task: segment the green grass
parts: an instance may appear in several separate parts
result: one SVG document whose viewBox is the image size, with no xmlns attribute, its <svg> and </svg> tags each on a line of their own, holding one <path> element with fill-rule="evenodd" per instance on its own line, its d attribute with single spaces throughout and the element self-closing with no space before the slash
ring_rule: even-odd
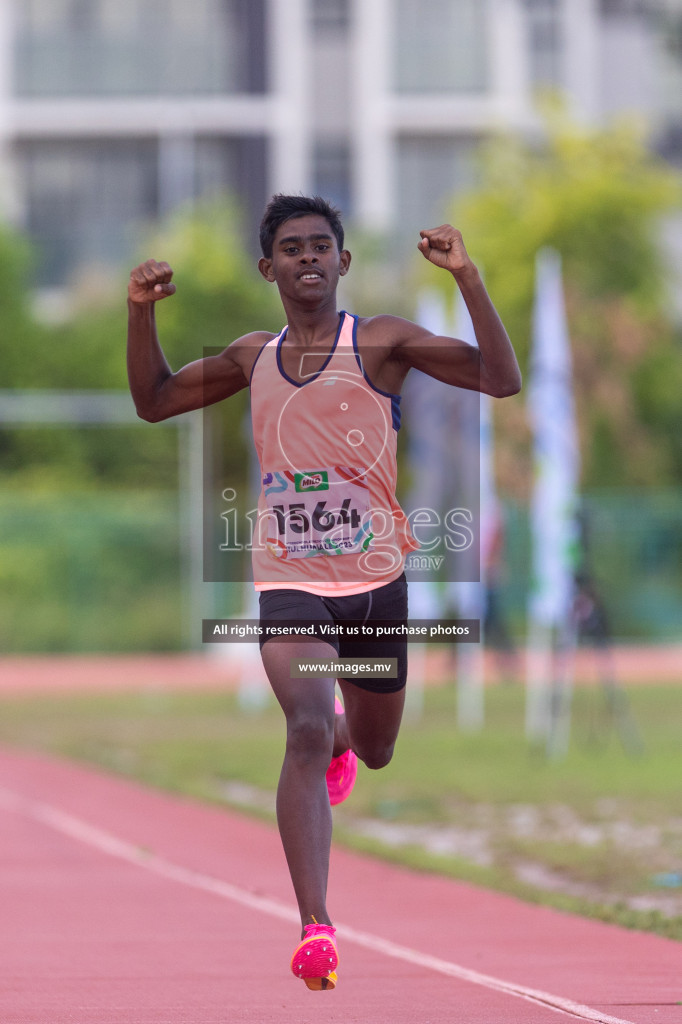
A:
<svg viewBox="0 0 682 1024">
<path fill-rule="evenodd" d="M 486 726 L 478 735 L 457 731 L 454 691 L 448 688 L 429 689 L 420 721 L 405 720 L 393 762 L 379 773 L 362 769 L 352 800 L 336 810 L 336 839 L 372 854 L 508 891 L 525 898 L 682 939 L 682 894 L 655 886 L 653 875 L 679 871 L 682 863 L 682 797 L 679 734 L 682 706 L 682 686 L 632 688 L 626 696 L 643 749 L 636 755 L 622 744 L 622 721 L 609 720 L 601 694 L 587 689 L 576 693 L 570 750 L 563 760 L 551 760 L 523 739 L 524 696 L 520 687 L 505 686 L 486 693 Z M 214 802 L 225 801 L 225 782 L 240 782 L 270 795 L 274 790 L 285 745 L 281 713 L 273 701 L 261 714 L 243 712 L 233 694 L 152 693 L 6 698 L 0 700 L 0 742 L 69 756 L 160 787 Z M 483 857 L 470 857 L 457 848 L 434 854 L 422 835 L 444 836 L 455 830 L 482 838 Z M 384 833 L 367 835 L 367 823 L 404 831 L 401 844 L 392 846 Z M 633 900 L 643 897 L 678 900 L 663 909 L 634 909 Z M 551 887 L 527 880 L 538 869 L 553 880 Z M 251 812 L 269 816 L 256 799 Z"/>
</svg>

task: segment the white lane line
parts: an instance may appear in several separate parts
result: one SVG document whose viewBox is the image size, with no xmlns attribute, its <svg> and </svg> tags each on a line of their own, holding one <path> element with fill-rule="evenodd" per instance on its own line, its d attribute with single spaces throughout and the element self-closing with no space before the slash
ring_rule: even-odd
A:
<svg viewBox="0 0 682 1024">
<path fill-rule="evenodd" d="M 26 799 L 0 786 L 0 807 L 37 821 L 90 847 L 167 879 L 232 901 L 248 908 L 299 925 L 301 920 L 295 908 L 274 898 L 256 895 L 241 887 L 183 867 L 156 855 L 148 853 L 134 845 L 50 805 Z M 589 1007 L 550 993 L 509 982 L 418 951 L 344 925 L 338 925 L 336 934 L 347 941 L 392 958 L 495 991 L 527 1000 L 568 1016 L 597 1024 L 633 1024 L 633 1022 L 611 1016 Z"/>
</svg>

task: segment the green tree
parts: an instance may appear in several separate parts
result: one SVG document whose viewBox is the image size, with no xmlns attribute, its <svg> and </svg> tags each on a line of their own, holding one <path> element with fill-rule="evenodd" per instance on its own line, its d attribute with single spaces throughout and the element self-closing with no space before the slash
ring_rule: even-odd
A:
<svg viewBox="0 0 682 1024">
<path fill-rule="evenodd" d="M 242 334 L 255 329 L 278 329 L 282 316 L 275 290 L 262 280 L 240 234 L 238 213 L 231 203 L 218 201 L 176 211 L 151 234 L 144 251 L 131 257 L 131 267 L 154 252 L 173 266 L 178 293 L 158 309 L 160 339 L 173 369 L 202 356 L 205 351 L 221 349 Z M 76 290 L 75 313 L 64 323 L 40 326 L 31 315 L 28 273 L 31 258 L 25 241 L 7 231 L 0 233 L 0 300 L 3 310 L 3 330 L 0 336 L 0 355 L 4 388 L 128 389 L 125 361 L 126 317 L 125 292 L 129 268 L 123 268 L 112 282 L 87 282 Z M 79 486 L 175 486 L 177 463 L 174 432 L 144 426 L 111 430 L 38 428 L 7 433 L 0 449 L 0 469 L 33 485 L 52 486 L 68 481 Z M 226 418 L 237 443 L 230 446 L 231 472 L 243 476 L 246 467 L 241 441 L 244 400 L 226 404 Z"/>
<path fill-rule="evenodd" d="M 276 289 L 265 282 L 257 271 L 255 255 L 250 255 L 244 243 L 240 212 L 230 201 L 213 201 L 179 210 L 171 216 L 151 238 L 148 247 L 155 258 L 166 259 L 173 267 L 177 293 L 171 301 L 163 303 L 158 312 L 163 344 L 170 362 L 174 366 L 201 357 L 205 348 L 223 348 L 239 336 L 255 330 L 280 330 L 283 316 Z"/>
<path fill-rule="evenodd" d="M 176 494 L 178 468 L 177 431 L 140 421 L 138 425 L 115 427 L 35 427 L 0 431 L 0 590 L 5 600 L 0 605 L 0 638 L 6 650 L 174 649 L 181 644 L 180 593 L 181 556 Z M 276 291 L 261 279 L 240 238 L 233 208 L 217 204 L 181 212 L 165 222 L 143 251 L 130 258 L 130 267 L 153 254 L 168 260 L 175 270 L 178 293 L 158 308 L 160 336 L 172 367 L 202 356 L 206 348 L 222 348 L 247 330 L 277 328 L 282 321 Z M 0 352 L 3 388 L 126 389 L 126 266 L 115 278 L 92 275 L 76 284 L 73 315 L 64 324 L 40 325 L 31 314 L 29 278 L 30 254 L 22 239 L 0 231 L 0 301 L 3 313 Z M 219 406 L 225 466 L 220 468 L 232 487 L 244 488 L 249 466 L 242 432 L 247 392 Z"/>
<path fill-rule="evenodd" d="M 503 137 L 492 142 L 481 159 L 479 186 L 456 199 L 452 219 L 462 230 L 517 349 L 523 369 L 528 370 L 536 251 L 550 245 L 561 253 L 574 362 L 576 400 L 581 437 L 583 480 L 585 487 L 679 482 L 682 476 L 682 407 L 677 399 L 682 376 L 682 349 L 666 307 L 671 285 L 660 240 L 662 218 L 680 205 L 680 177 L 647 149 L 635 127 L 621 123 L 600 129 L 578 128 L 557 111 L 547 118 L 543 142 Z M 502 483 L 510 493 L 523 496 L 522 480 L 528 481 L 528 428 L 522 401 L 498 409 Z"/>
<path fill-rule="evenodd" d="M 29 297 L 29 277 L 32 258 L 30 247 L 23 237 L 8 227 L 0 224 L 0 308 L 2 312 L 2 329 L 0 333 L 0 365 L 1 371 L 0 388 L 7 388 L 27 386 L 32 377 L 34 357 L 40 346 L 42 332 L 31 315 Z"/>
</svg>

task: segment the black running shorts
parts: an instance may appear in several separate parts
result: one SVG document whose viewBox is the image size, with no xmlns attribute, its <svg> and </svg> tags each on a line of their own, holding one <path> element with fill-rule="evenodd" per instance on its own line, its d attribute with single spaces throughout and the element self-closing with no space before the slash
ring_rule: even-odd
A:
<svg viewBox="0 0 682 1024">
<path fill-rule="evenodd" d="M 304 591 L 289 589 L 274 589 L 260 592 L 260 624 L 285 621 L 335 625 L 340 623 L 373 624 L 384 621 L 394 624 L 406 624 L 408 616 L 407 605 L 407 582 L 404 572 L 397 580 L 365 593 L 341 597 L 318 596 Z M 360 641 L 350 638 L 317 633 L 317 639 L 323 639 L 335 649 L 340 659 L 397 658 L 398 669 L 397 678 L 352 677 L 348 681 L 363 689 L 379 693 L 397 692 L 405 687 L 407 674 L 407 640 L 401 637 Z M 267 637 L 260 640 L 260 646 L 272 639 Z"/>
</svg>

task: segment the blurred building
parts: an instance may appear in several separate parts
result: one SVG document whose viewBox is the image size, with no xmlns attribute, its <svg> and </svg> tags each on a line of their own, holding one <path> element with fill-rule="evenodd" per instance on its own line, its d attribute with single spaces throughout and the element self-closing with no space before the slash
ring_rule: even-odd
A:
<svg viewBox="0 0 682 1024">
<path fill-rule="evenodd" d="M 501 125 L 523 132 L 534 130 L 533 97 L 538 87 L 551 85 L 567 92 L 577 117 L 596 122 L 618 111 L 638 111 L 648 120 L 653 144 L 682 165 L 682 0 L 144 0 L 0 0 L 0 184 L 5 217 L 28 231 L 39 247 L 38 284 L 59 287 L 84 267 L 128 264 L 141 228 L 180 203 L 227 189 L 239 198 L 253 223 L 272 191 L 322 192 L 340 204 L 347 218 L 374 229 L 417 228 L 442 217 L 444 198 L 473 179 L 473 157 L 482 137 Z"/>
</svg>

